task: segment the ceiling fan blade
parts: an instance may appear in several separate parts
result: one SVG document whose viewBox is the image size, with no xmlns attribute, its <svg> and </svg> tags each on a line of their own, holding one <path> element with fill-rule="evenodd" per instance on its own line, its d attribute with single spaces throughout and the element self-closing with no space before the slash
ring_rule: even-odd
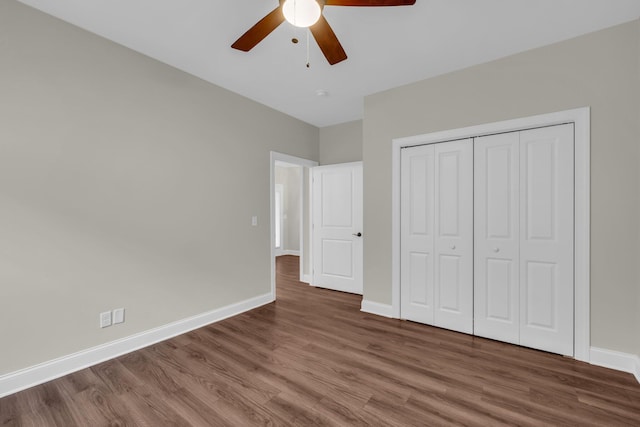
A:
<svg viewBox="0 0 640 427">
<path fill-rule="evenodd" d="M 247 52 L 253 48 L 281 24 L 283 23 L 285 19 L 281 7 L 279 6 L 268 14 L 245 33 L 231 46 L 232 48 Z"/>
<path fill-rule="evenodd" d="M 311 32 L 323 53 L 330 64 L 333 65 L 347 59 L 347 55 L 329 24 L 322 14 L 317 22 L 309 28 Z"/>
<path fill-rule="evenodd" d="M 325 0 L 325 6 L 363 6 L 367 7 L 386 6 L 409 6 L 415 4 L 416 0 Z"/>
</svg>

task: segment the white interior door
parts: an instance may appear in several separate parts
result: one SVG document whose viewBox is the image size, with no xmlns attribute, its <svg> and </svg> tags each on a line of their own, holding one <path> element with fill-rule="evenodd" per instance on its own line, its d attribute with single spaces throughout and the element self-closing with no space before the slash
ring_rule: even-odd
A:
<svg viewBox="0 0 640 427">
<path fill-rule="evenodd" d="M 351 293 L 362 294 L 363 262 L 363 242 L 362 230 L 363 218 L 362 207 L 363 203 L 362 162 L 322 166 L 312 168 L 313 190 L 313 285 Z"/>
<path fill-rule="evenodd" d="M 471 139 L 402 149 L 401 213 L 401 317 L 462 332 L 472 333 L 473 327 L 473 148 Z"/>
<path fill-rule="evenodd" d="M 519 161 L 519 150 L 520 136 L 519 132 L 508 133 L 476 138 L 474 142 L 474 314 L 474 334 L 511 343 L 519 344 L 520 313 L 519 284 Z"/>
<path fill-rule="evenodd" d="M 406 319 L 434 325 L 434 206 L 435 202 L 434 191 L 435 187 L 434 144 L 403 149 L 401 153 L 401 210 L 402 214 L 401 227 L 401 309 L 402 317 Z"/>
<path fill-rule="evenodd" d="M 524 131 L 520 133 L 520 344 L 565 355 L 573 355 L 574 305 L 574 266 L 573 253 L 574 231 L 574 154 L 573 124 L 563 125 Z"/>
</svg>

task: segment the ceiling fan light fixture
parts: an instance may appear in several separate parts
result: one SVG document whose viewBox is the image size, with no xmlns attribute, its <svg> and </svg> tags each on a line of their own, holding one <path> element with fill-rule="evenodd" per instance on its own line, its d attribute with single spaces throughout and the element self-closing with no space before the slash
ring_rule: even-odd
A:
<svg viewBox="0 0 640 427">
<path fill-rule="evenodd" d="M 321 13 L 321 8 L 317 1 L 313 0 L 286 0 L 282 6 L 282 11 L 286 20 L 293 25 L 297 27 L 307 28 L 316 23 L 320 17 Z"/>
</svg>

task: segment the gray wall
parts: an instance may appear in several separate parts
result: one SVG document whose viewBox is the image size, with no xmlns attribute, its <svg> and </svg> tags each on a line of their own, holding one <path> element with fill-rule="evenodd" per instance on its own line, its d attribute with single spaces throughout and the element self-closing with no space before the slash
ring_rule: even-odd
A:
<svg viewBox="0 0 640 427">
<path fill-rule="evenodd" d="M 639 271 L 640 245 L 639 223 L 640 213 L 639 139 L 640 95 L 640 22 L 630 23 L 556 44 L 370 96 L 365 99 L 363 156 L 364 160 L 365 264 L 364 299 L 391 304 L 391 139 L 587 106 L 592 106 L 591 187 L 591 293 L 592 345 L 625 352 L 638 352 Z"/>
<path fill-rule="evenodd" d="M 326 127 L 320 128 L 319 159 L 320 164 L 324 165 L 360 161 L 362 160 L 363 127 L 363 122 L 359 120 Z"/>
<path fill-rule="evenodd" d="M 275 171 L 275 183 L 283 186 L 283 214 L 285 217 L 283 220 L 283 235 L 282 250 L 300 251 L 300 209 L 302 201 L 300 191 L 302 167 L 288 167 L 276 166 Z"/>
<path fill-rule="evenodd" d="M 0 314 L 0 375 L 269 292 L 270 288 L 269 175 L 269 150 L 317 160 L 319 133 L 318 129 L 31 9 L 12 0 L 0 1 Z M 127 308 L 126 324 L 99 330 L 98 312 L 120 307 Z M 259 227 L 251 227 L 251 215 L 259 215 Z"/>
</svg>

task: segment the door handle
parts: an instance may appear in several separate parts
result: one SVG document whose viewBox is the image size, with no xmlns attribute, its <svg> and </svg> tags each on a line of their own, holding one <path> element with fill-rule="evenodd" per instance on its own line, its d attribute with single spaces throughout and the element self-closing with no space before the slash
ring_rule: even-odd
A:
<svg viewBox="0 0 640 427">
<path fill-rule="evenodd" d="M 362 235 L 362 233 L 360 232 L 356 233 L 353 233 L 352 235 L 357 237 L 361 237 Z"/>
</svg>

